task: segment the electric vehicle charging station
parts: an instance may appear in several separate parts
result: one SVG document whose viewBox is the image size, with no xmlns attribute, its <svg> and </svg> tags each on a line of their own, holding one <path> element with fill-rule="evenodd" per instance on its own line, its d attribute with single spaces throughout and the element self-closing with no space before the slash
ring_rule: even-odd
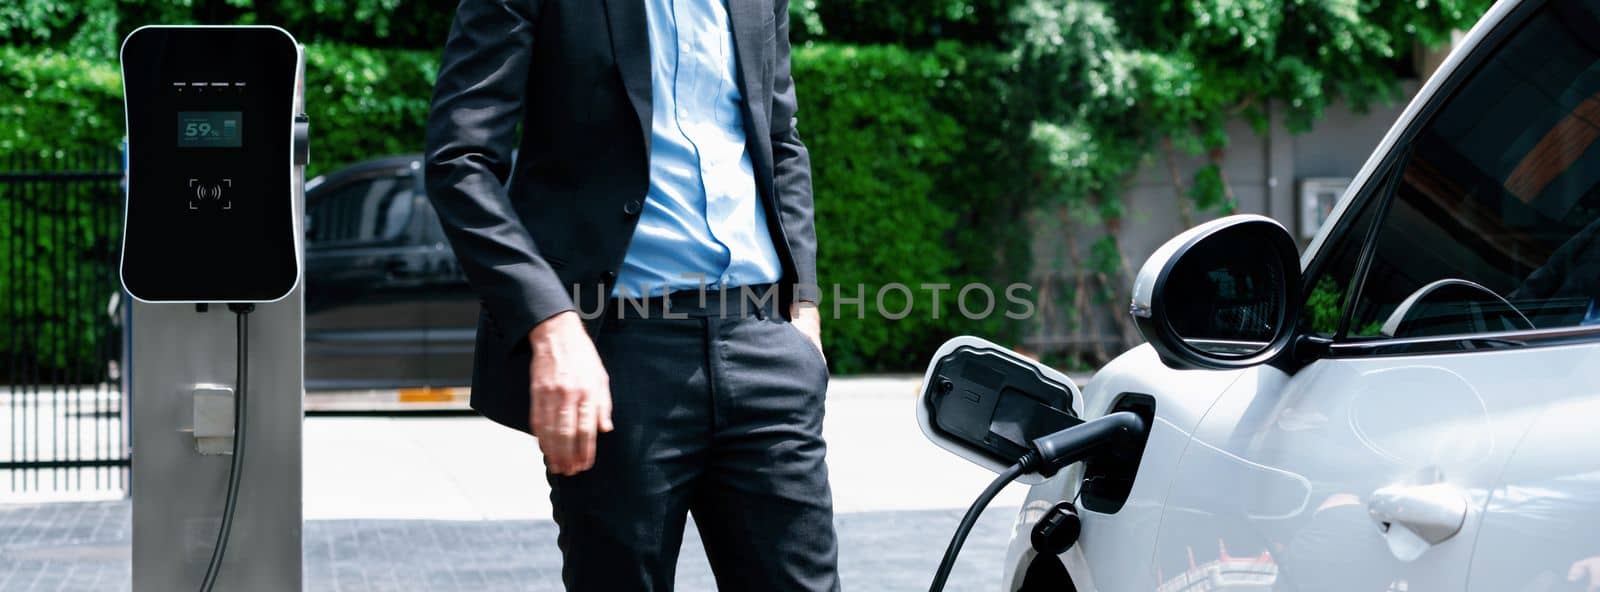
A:
<svg viewBox="0 0 1600 592">
<path fill-rule="evenodd" d="M 121 53 L 127 128 L 127 188 L 120 278 L 133 301 L 129 358 L 132 414 L 133 590 L 299 590 L 302 585 L 301 435 L 303 390 L 303 306 L 301 229 L 304 167 L 308 159 L 303 48 L 282 28 L 259 26 L 147 26 L 125 38 Z"/>
</svg>

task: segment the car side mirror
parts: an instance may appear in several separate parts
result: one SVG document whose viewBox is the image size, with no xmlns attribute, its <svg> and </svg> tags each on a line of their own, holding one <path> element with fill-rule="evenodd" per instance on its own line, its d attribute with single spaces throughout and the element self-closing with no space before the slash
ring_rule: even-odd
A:
<svg viewBox="0 0 1600 592">
<path fill-rule="evenodd" d="M 924 434 L 938 446 L 999 474 L 1030 450 L 1034 440 L 1082 423 L 1082 402 L 1076 385 L 1062 373 L 1004 347 L 973 336 L 959 336 L 948 341 L 935 352 L 925 374 L 917 402 L 916 414 Z M 1040 483 L 1048 474 L 1028 473 L 1017 479 L 1025 483 Z"/>
<path fill-rule="evenodd" d="M 1289 232 L 1278 221 L 1258 215 L 1234 215 L 1201 224 L 1169 240 L 1147 260 L 1136 278 L 1130 311 L 1142 336 L 1155 348 L 1164 364 L 1175 369 L 1238 369 L 1264 363 L 1276 357 L 1291 342 L 1301 309 L 1301 274 L 1298 250 Z"/>
</svg>

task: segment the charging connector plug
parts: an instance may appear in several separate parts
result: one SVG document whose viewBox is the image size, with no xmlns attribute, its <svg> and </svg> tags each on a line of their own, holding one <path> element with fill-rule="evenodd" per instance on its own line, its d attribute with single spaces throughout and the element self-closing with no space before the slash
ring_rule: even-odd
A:
<svg viewBox="0 0 1600 592">
<path fill-rule="evenodd" d="M 1114 446 L 1121 442 L 1130 442 L 1146 430 L 1145 421 L 1133 412 L 1120 411 L 1032 440 L 1033 450 L 1030 454 L 1037 466 L 1024 468 L 1050 476 L 1061 468 L 1089 457 L 1103 448 Z"/>
<path fill-rule="evenodd" d="M 930 587 L 930 592 L 942 592 L 958 554 L 979 515 L 1002 488 L 1024 474 L 1035 472 L 1051 476 L 1061 468 L 1089 457 L 1121 442 L 1133 442 L 1147 427 L 1145 421 L 1134 413 L 1124 411 L 1111 414 L 1032 440 L 1032 449 L 1000 474 L 980 495 L 969 508 L 953 536 Z"/>
</svg>

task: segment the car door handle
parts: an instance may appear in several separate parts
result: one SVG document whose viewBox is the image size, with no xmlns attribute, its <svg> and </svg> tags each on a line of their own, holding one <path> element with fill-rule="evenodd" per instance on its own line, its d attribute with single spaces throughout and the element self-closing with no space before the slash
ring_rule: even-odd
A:
<svg viewBox="0 0 1600 592">
<path fill-rule="evenodd" d="M 1444 542 L 1459 532 L 1464 524 L 1469 505 L 1467 495 L 1459 487 L 1446 483 L 1435 483 L 1427 485 L 1398 485 L 1385 487 L 1373 492 L 1368 503 L 1369 514 L 1384 533 L 1391 549 L 1403 560 L 1413 559 L 1428 547 Z"/>
</svg>

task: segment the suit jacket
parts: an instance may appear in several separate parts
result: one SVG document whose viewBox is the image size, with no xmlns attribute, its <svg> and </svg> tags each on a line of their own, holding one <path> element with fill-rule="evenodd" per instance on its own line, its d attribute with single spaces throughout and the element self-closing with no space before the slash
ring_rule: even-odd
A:
<svg viewBox="0 0 1600 592">
<path fill-rule="evenodd" d="M 477 332 L 471 405 L 494 421 L 528 432 L 530 346 L 525 337 L 539 321 L 576 307 L 589 314 L 606 305 L 649 188 L 651 78 L 645 7 L 641 0 L 464 0 L 459 6 L 443 55 L 426 130 L 425 183 L 453 249 L 482 305 Z M 787 0 L 727 0 L 743 98 L 744 124 L 758 191 L 785 274 L 780 301 L 816 300 L 815 239 L 809 156 L 796 130 L 796 99 L 791 74 Z M 597 320 L 587 322 L 592 335 Z"/>
</svg>

